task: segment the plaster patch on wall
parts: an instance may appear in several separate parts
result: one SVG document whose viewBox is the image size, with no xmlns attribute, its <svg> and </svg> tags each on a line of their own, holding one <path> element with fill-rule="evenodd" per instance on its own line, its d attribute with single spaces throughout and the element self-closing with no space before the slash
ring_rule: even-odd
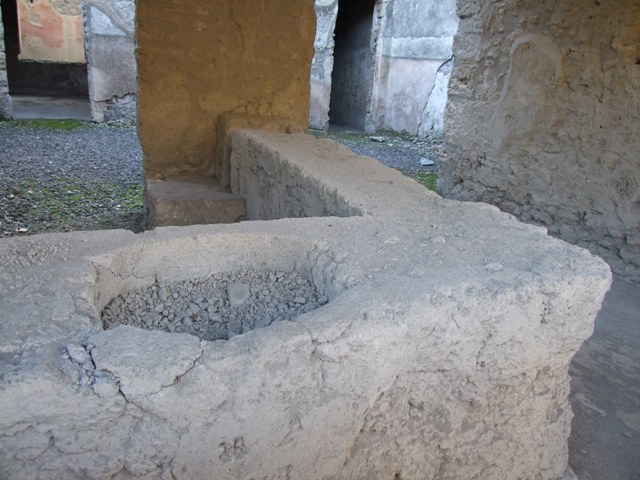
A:
<svg viewBox="0 0 640 480">
<path fill-rule="evenodd" d="M 553 95 L 548 91 L 564 87 L 564 72 L 562 62 L 562 54 L 559 48 L 549 37 L 527 34 L 517 39 L 512 46 L 509 56 L 509 66 L 500 99 L 495 113 L 488 125 L 487 138 L 499 152 L 504 152 L 514 143 L 527 140 L 538 129 L 545 129 L 544 124 L 540 124 L 540 119 L 550 107 L 546 105 Z"/>
<path fill-rule="evenodd" d="M 50 0 L 51 4 L 56 11 L 63 15 L 72 16 L 77 16 L 81 14 L 81 0 Z"/>
<path fill-rule="evenodd" d="M 428 100 L 421 115 L 417 131 L 417 135 L 421 137 L 441 137 L 444 130 L 444 114 L 448 97 L 448 85 L 453 63 L 453 57 L 452 57 L 441 65 L 436 74 L 434 85 L 428 97 Z"/>
<path fill-rule="evenodd" d="M 135 1 L 129 0 L 115 2 L 111 2 L 103 0 L 85 0 L 90 10 L 91 31 L 93 35 L 106 35 L 127 36 L 133 41 L 135 30 Z"/>
<path fill-rule="evenodd" d="M 89 66 L 88 71 L 90 82 L 90 94 L 92 117 L 94 122 L 115 121 L 132 123 L 137 119 L 136 97 L 137 87 L 137 65 L 135 55 L 135 14 L 136 4 L 134 0 L 123 0 L 111 2 L 104 0 L 87 0 L 85 10 L 87 29 Z"/>
<path fill-rule="evenodd" d="M 398 131 L 406 131 L 414 135 L 420 133 L 420 124 L 430 95 L 434 89 L 438 69 L 441 65 L 440 61 L 423 60 L 388 57 L 383 57 L 382 61 L 385 69 L 386 85 L 383 98 L 384 112 L 384 126 Z"/>
</svg>

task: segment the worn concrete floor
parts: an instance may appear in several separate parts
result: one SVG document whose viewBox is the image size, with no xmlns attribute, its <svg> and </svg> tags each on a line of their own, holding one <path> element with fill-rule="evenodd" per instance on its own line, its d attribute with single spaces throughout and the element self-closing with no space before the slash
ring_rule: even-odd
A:
<svg viewBox="0 0 640 480">
<path fill-rule="evenodd" d="M 89 99 L 71 98 L 39 97 L 40 96 L 22 96 L 12 95 L 12 102 L 13 108 L 12 117 L 15 119 L 69 119 L 87 121 L 91 121 L 91 115 Z"/>
<path fill-rule="evenodd" d="M 602 310 L 597 319 L 593 336 L 584 344 L 571 363 L 570 371 L 572 380 L 571 401 L 574 413 L 571 436 L 569 441 L 570 464 L 580 480 L 640 480 L 640 289 L 615 278 L 613 285 L 605 300 Z"/>
</svg>

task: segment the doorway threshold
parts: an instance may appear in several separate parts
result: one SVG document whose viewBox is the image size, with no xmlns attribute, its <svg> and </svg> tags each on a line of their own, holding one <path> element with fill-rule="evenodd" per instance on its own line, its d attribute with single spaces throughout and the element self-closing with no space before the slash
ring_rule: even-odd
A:
<svg viewBox="0 0 640 480">
<path fill-rule="evenodd" d="M 91 116 L 90 103 L 88 99 L 78 98 L 68 98 L 37 96 L 12 95 L 13 112 L 12 117 L 17 120 L 26 119 L 66 119 L 86 121 L 91 121 Z"/>
</svg>

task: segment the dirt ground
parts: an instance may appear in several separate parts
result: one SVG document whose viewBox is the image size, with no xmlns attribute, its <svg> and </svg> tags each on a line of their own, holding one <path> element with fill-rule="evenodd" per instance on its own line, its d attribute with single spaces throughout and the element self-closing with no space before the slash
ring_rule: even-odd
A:
<svg viewBox="0 0 640 480">
<path fill-rule="evenodd" d="M 640 480 L 640 289 L 616 278 L 597 319 L 593 336 L 584 344 L 571 363 L 570 372 L 572 380 L 570 397 L 574 414 L 569 442 L 570 464 L 580 480 Z"/>
</svg>

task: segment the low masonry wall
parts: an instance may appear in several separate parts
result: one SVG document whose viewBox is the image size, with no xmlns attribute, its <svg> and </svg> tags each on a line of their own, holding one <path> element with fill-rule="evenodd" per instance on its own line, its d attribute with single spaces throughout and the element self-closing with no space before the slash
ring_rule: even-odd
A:
<svg viewBox="0 0 640 480">
<path fill-rule="evenodd" d="M 231 187 L 246 196 L 248 216 L 255 220 L 236 224 L 161 228 L 137 235 L 124 231 L 54 234 L 0 240 L 0 478 L 7 478 L 318 479 L 437 479 L 456 478 L 557 479 L 566 474 L 570 420 L 568 364 L 580 345 L 592 332 L 594 318 L 611 280 L 607 265 L 586 251 L 549 237 L 543 228 L 526 225 L 488 205 L 445 200 L 400 174 L 333 143 L 301 134 L 281 134 L 242 130 L 232 136 Z M 317 291 L 320 306 L 298 316 L 230 334 L 228 340 L 204 341 L 195 335 L 121 326 L 104 331 L 100 311 L 119 295 L 184 282 L 196 283 L 220 274 L 250 269 L 272 272 L 275 283 L 288 272 L 305 277 Z M 225 305 L 241 301 L 228 285 Z"/>
</svg>

